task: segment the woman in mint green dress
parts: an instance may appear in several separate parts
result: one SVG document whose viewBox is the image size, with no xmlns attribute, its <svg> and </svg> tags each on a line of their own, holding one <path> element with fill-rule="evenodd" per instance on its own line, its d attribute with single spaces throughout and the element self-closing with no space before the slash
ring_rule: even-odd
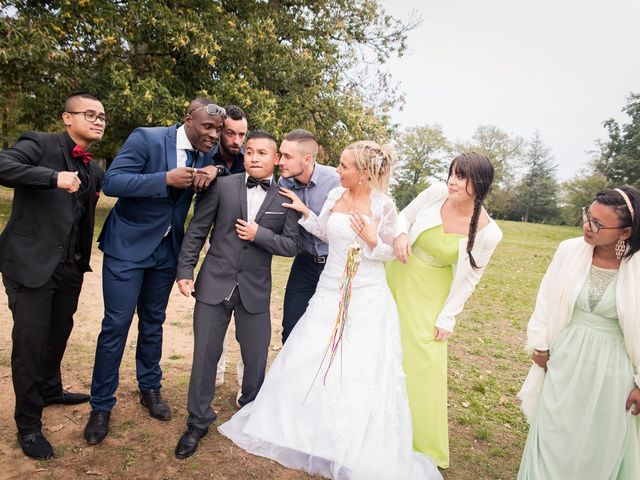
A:
<svg viewBox="0 0 640 480">
<path fill-rule="evenodd" d="M 387 280 L 399 310 L 405 372 L 413 426 L 413 448 L 431 457 L 440 468 L 447 468 L 449 463 L 447 400 L 447 339 L 453 331 L 455 318 L 474 289 L 502 236 L 500 229 L 481 206 L 493 181 L 493 166 L 487 158 L 476 153 L 468 153 L 457 156 L 450 166 L 447 184 L 435 184 L 418 195 L 399 215 L 394 247 L 397 260 L 388 263 L 386 268 Z"/>
<path fill-rule="evenodd" d="M 533 366 L 519 395 L 531 426 L 517 478 L 523 480 L 564 479 L 597 480 L 640 480 L 640 459 L 639 424 L 636 416 L 640 408 L 639 370 L 640 362 L 640 257 L 636 254 L 640 247 L 639 217 L 640 213 L 640 192 L 631 186 L 601 191 L 588 209 L 583 209 L 583 237 L 562 241 L 541 284 L 535 309 L 528 326 L 527 346 L 532 352 Z"/>
</svg>

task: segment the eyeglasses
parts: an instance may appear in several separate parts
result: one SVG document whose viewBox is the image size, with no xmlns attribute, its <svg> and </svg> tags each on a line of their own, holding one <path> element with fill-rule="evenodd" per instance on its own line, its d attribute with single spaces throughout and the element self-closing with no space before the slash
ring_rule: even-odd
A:
<svg viewBox="0 0 640 480">
<path fill-rule="evenodd" d="M 94 123 L 95 123 L 97 119 L 106 124 L 107 122 L 105 114 L 97 114 L 96 112 L 89 110 L 85 111 L 69 111 L 65 113 L 74 114 L 83 114 L 85 119 L 89 122 Z"/>
<path fill-rule="evenodd" d="M 600 230 L 609 229 L 619 229 L 626 228 L 626 226 L 605 227 L 598 222 L 593 219 L 589 213 L 586 207 L 582 207 L 581 210 L 583 224 L 588 221 L 590 230 L 596 235 Z"/>
<path fill-rule="evenodd" d="M 206 109 L 206 113 L 209 115 L 220 115 L 223 119 L 226 118 L 226 111 L 224 108 L 212 103 L 210 104 L 201 106 L 191 110 L 186 114 L 190 115 L 194 112 L 202 109 Z"/>
</svg>

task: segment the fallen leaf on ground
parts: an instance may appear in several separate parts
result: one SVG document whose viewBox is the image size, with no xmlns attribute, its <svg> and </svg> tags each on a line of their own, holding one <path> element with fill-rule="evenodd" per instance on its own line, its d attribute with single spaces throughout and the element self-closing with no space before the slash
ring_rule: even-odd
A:
<svg viewBox="0 0 640 480">
<path fill-rule="evenodd" d="M 56 425 L 48 427 L 45 429 L 49 432 L 57 432 L 63 429 L 64 428 L 64 424 L 58 424 L 60 425 Z"/>
</svg>

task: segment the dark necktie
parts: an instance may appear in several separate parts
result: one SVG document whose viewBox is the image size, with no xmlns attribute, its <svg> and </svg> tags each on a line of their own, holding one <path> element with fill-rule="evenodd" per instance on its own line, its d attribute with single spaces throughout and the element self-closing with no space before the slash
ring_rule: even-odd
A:
<svg viewBox="0 0 640 480">
<path fill-rule="evenodd" d="M 198 152 L 194 150 L 186 150 L 187 156 L 185 163 L 186 168 L 187 167 L 193 167 L 197 162 Z"/>
<path fill-rule="evenodd" d="M 267 191 L 270 187 L 270 179 L 267 179 L 259 180 L 251 176 L 248 176 L 246 184 L 249 189 L 259 186 L 265 191 Z"/>
<path fill-rule="evenodd" d="M 71 155 L 73 158 L 77 158 L 82 160 L 82 161 L 86 166 L 93 158 L 93 154 L 84 150 L 81 146 L 77 145 L 72 149 Z"/>
</svg>

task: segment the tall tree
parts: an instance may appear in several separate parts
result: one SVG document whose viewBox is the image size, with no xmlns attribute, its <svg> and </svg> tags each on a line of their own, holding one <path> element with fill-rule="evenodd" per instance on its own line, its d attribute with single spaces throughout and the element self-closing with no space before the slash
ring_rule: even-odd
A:
<svg viewBox="0 0 640 480">
<path fill-rule="evenodd" d="M 557 221 L 558 209 L 558 194 L 559 186 L 555 174 L 557 166 L 553 159 L 550 148 L 545 145 L 540 134 L 537 130 L 529 142 L 524 157 L 524 175 L 516 189 L 516 206 L 522 221 L 543 222 L 550 222 Z"/>
<path fill-rule="evenodd" d="M 596 162 L 596 168 L 610 183 L 619 185 L 628 184 L 640 187 L 640 94 L 630 94 L 626 106 L 621 110 L 629 116 L 630 122 L 621 125 L 612 118 L 604 122 L 610 136 L 608 140 L 600 144 L 601 150 L 600 158 Z"/>
<path fill-rule="evenodd" d="M 3 98 L 19 98 L 19 105 L 11 111 L 20 113 L 22 120 L 38 129 L 55 129 L 62 98 L 72 90 L 90 90 L 102 99 L 110 116 L 106 139 L 99 144 L 102 155 L 111 156 L 133 127 L 143 125 L 168 125 L 180 119 L 189 100 L 196 95 L 206 95 L 220 103 L 237 103 L 247 110 L 252 128 L 266 128 L 278 135 L 297 126 L 316 131 L 328 158 L 334 161 L 345 144 L 356 138 L 387 139 L 392 129 L 388 117 L 389 107 L 398 99 L 383 69 L 364 79 L 358 76 L 356 66 L 362 57 L 358 52 L 368 52 L 381 62 L 404 51 L 407 31 L 417 24 L 414 19 L 404 24 L 384 12 L 378 0 L 193 0 L 130 0 L 35 1 L 18 0 L 0 2 L 0 87 Z"/>
<path fill-rule="evenodd" d="M 435 124 L 430 126 L 408 128 L 400 137 L 397 142 L 397 147 L 399 158 L 399 163 L 396 169 L 394 182 L 391 189 L 398 208 L 403 208 L 435 179 L 443 180 L 447 176 L 448 158 L 451 151 L 451 147 L 440 125 Z"/>
</svg>

